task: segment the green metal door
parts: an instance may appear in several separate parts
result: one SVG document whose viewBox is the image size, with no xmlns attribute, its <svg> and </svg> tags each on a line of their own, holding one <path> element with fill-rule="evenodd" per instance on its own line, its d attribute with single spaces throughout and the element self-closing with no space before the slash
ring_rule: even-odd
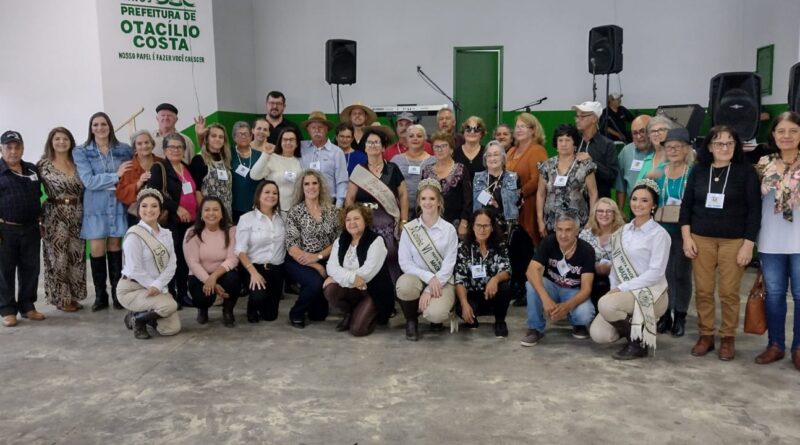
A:
<svg viewBox="0 0 800 445">
<path fill-rule="evenodd" d="M 503 47 L 454 47 L 454 98 L 459 104 L 462 110 L 456 110 L 457 130 L 467 117 L 474 115 L 481 117 L 486 124 L 487 132 L 484 143 L 491 139 L 492 132 L 496 125 L 502 121 L 502 60 Z"/>
</svg>

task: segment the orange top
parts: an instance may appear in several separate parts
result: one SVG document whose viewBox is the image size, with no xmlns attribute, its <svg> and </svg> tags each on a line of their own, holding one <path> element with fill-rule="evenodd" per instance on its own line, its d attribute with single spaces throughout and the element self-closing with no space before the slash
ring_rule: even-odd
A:
<svg viewBox="0 0 800 445">
<path fill-rule="evenodd" d="M 507 153 L 506 169 L 515 173 L 519 176 L 522 186 L 522 192 L 523 202 L 520 208 L 519 223 L 528 233 L 534 241 L 534 245 L 537 245 L 541 239 L 537 228 L 536 207 L 536 194 L 538 187 L 539 175 L 538 164 L 547 160 L 547 152 L 543 146 L 536 144 L 532 144 L 523 150 L 520 158 L 514 159 L 519 147 L 511 147 Z"/>
<path fill-rule="evenodd" d="M 137 183 L 141 175 L 145 172 L 140 163 L 137 154 L 132 158 L 133 168 L 123 175 L 117 184 L 116 191 L 116 198 L 126 206 L 129 206 L 135 202 L 139 189 Z M 163 162 L 162 158 L 153 155 L 154 162 Z"/>
</svg>

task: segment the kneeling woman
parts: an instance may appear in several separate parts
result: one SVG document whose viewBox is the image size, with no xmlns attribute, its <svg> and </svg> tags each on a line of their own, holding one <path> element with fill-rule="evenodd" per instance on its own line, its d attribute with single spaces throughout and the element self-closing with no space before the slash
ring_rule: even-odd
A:
<svg viewBox="0 0 800 445">
<path fill-rule="evenodd" d="M 612 235 L 612 272 L 609 278 L 611 290 L 599 300 L 598 307 L 599 314 L 591 325 L 590 332 L 592 339 L 599 343 L 611 343 L 620 338 L 628 338 L 628 344 L 614 355 L 614 359 L 627 360 L 645 357 L 649 347 L 656 348 L 656 322 L 668 309 L 667 284 L 665 276 L 671 242 L 669 233 L 653 220 L 659 197 L 659 189 L 653 180 L 645 179 L 637 183 L 632 192 L 630 204 L 634 219 Z"/>
<path fill-rule="evenodd" d="M 419 183 L 415 206 L 421 208 L 421 216 L 406 224 L 401 235 L 398 258 L 401 269 L 404 273 L 397 281 L 396 290 L 406 321 L 406 338 L 414 342 L 418 339 L 418 315 L 421 311 L 424 318 L 431 322 L 432 329 L 440 329 L 443 322 L 448 319 L 455 300 L 455 292 L 452 279 L 457 255 L 458 238 L 455 228 L 440 216 L 445 212 L 440 183 L 433 179 L 425 179 Z"/>
<path fill-rule="evenodd" d="M 222 310 L 223 322 L 226 327 L 233 327 L 235 323 L 233 311 L 241 289 L 240 279 L 237 269 L 239 262 L 234 249 L 236 245 L 236 229 L 231 223 L 225 205 L 221 199 L 215 196 L 205 197 L 200 206 L 200 216 L 192 228 L 188 230 L 183 245 L 185 259 L 190 272 L 188 286 L 194 306 L 198 309 L 197 322 L 202 325 L 208 323 L 208 311 L 218 295 L 223 299 Z"/>
<path fill-rule="evenodd" d="M 503 235 L 493 211 L 486 208 L 482 208 L 473 213 L 471 227 L 459 248 L 455 270 L 455 288 L 459 303 L 461 316 L 473 329 L 478 326 L 477 316 L 491 314 L 495 316 L 494 331 L 497 338 L 508 337 L 508 330 L 505 320 L 510 300 L 509 281 L 511 277 L 511 269 L 508 251 L 503 241 Z"/>
<path fill-rule="evenodd" d="M 160 192 L 154 189 L 146 188 L 138 192 L 137 203 L 140 222 L 128 229 L 123 242 L 124 264 L 122 271 L 122 278 L 117 288 L 119 302 L 130 311 L 125 318 L 125 324 L 130 329 L 134 329 L 134 335 L 138 340 L 151 338 L 146 328 L 148 324 L 155 327 L 160 335 L 176 335 L 180 330 L 181 326 L 177 311 L 177 304 L 166 289 L 176 270 L 176 258 L 171 231 L 158 225 L 158 219 L 163 207 L 163 198 Z"/>
<path fill-rule="evenodd" d="M 372 215 L 369 208 L 356 204 L 349 204 L 342 214 L 344 230 L 339 238 L 333 243 L 330 256 L 326 266 L 328 276 L 323 285 L 324 295 L 330 304 L 344 311 L 344 318 L 336 327 L 337 331 L 349 330 L 353 336 L 364 336 L 373 332 L 377 323 L 387 323 L 394 305 L 394 294 L 387 264 L 387 249 L 383 238 L 369 228 L 372 222 Z"/>
</svg>

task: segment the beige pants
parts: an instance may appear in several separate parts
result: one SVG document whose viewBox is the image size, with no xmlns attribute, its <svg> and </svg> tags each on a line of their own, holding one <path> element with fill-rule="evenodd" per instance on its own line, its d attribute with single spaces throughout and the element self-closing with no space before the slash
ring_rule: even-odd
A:
<svg viewBox="0 0 800 445">
<path fill-rule="evenodd" d="M 442 323 L 449 320 L 449 315 L 454 305 L 455 299 L 455 292 L 453 284 L 445 284 L 442 289 L 442 295 L 438 298 L 432 298 L 428 306 L 422 314 L 425 319 L 432 323 Z M 421 294 L 425 288 L 426 284 L 416 276 L 411 274 L 403 274 L 398 279 L 396 285 L 397 298 L 403 301 L 411 301 L 419 299 Z"/>
<path fill-rule="evenodd" d="M 177 312 L 177 304 L 169 293 L 164 293 L 149 297 L 147 295 L 147 289 L 132 281 L 123 279 L 118 282 L 117 291 L 119 302 L 128 310 L 136 312 L 153 310 L 162 317 L 157 324 L 157 331 L 162 335 L 167 336 L 177 334 L 181 328 L 180 318 Z"/>
<path fill-rule="evenodd" d="M 610 323 L 627 318 L 634 310 L 634 304 L 635 298 L 632 292 L 625 292 L 609 293 L 600 298 L 598 305 L 598 315 L 591 324 L 590 331 L 591 338 L 597 343 L 605 344 L 614 342 L 620 338 L 618 331 Z M 662 316 L 667 310 L 669 302 L 666 290 L 656 301 L 654 307 L 656 319 Z"/>
</svg>

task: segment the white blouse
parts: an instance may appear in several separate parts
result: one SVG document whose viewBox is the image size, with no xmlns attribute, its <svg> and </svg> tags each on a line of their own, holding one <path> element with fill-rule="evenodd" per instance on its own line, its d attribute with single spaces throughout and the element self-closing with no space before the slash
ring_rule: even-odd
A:
<svg viewBox="0 0 800 445">
<path fill-rule="evenodd" d="M 255 180 L 260 180 L 265 178 L 273 181 L 278 185 L 281 210 L 285 212 L 289 210 L 293 205 L 293 195 L 296 181 L 300 179 L 299 176 L 302 170 L 299 158 L 280 155 L 263 153 L 253 166 L 249 176 Z"/>
<path fill-rule="evenodd" d="M 426 226 L 420 216 L 419 221 L 426 230 L 438 252 L 443 256 L 442 268 L 434 274 L 428 268 L 425 262 L 409 238 L 405 230 L 402 231 L 398 251 L 398 261 L 402 271 L 416 276 L 426 283 L 436 275 L 442 285 L 446 284 L 452 276 L 457 257 L 458 239 L 457 233 L 452 224 L 439 217 L 436 223 L 430 227 Z"/>
<path fill-rule="evenodd" d="M 651 219 L 637 229 L 632 221 L 622 228 L 622 246 L 627 256 L 639 276 L 625 283 L 620 281 L 613 267 L 609 278 L 611 287 L 626 291 L 652 286 L 659 283 L 666 285 L 665 271 L 667 266 L 671 241 L 670 235 L 661 225 Z"/>
<path fill-rule="evenodd" d="M 275 213 L 271 219 L 262 213 L 257 208 L 243 215 L 242 215 L 236 228 L 236 243 L 235 252 L 237 256 L 242 252 L 246 253 L 251 262 L 257 264 L 266 264 L 279 265 L 283 263 L 286 254 L 285 241 L 285 227 L 283 219 L 279 214 Z"/>
<path fill-rule="evenodd" d="M 339 238 L 336 239 L 332 245 L 331 253 L 326 266 L 327 273 L 331 277 L 343 288 L 350 288 L 354 287 L 355 276 L 359 276 L 367 283 L 371 281 L 378 273 L 386 260 L 387 254 L 387 249 L 382 237 L 378 236 L 369 247 L 367 253 L 367 257 L 364 262 L 363 266 L 359 266 L 358 259 L 356 253 L 356 246 L 349 246 L 344 258 L 344 262 L 340 266 L 338 257 L 339 247 Z"/>
<path fill-rule="evenodd" d="M 122 274 L 143 286 L 157 288 L 162 293 L 166 293 L 169 281 L 173 278 L 176 268 L 176 258 L 171 231 L 160 226 L 157 234 L 145 223 L 141 221 L 137 225 L 144 228 L 166 247 L 169 255 L 167 266 L 163 272 L 159 272 L 154 260 L 152 252 L 142 239 L 137 235 L 127 233 L 122 244 L 123 258 L 123 265 Z"/>
</svg>

